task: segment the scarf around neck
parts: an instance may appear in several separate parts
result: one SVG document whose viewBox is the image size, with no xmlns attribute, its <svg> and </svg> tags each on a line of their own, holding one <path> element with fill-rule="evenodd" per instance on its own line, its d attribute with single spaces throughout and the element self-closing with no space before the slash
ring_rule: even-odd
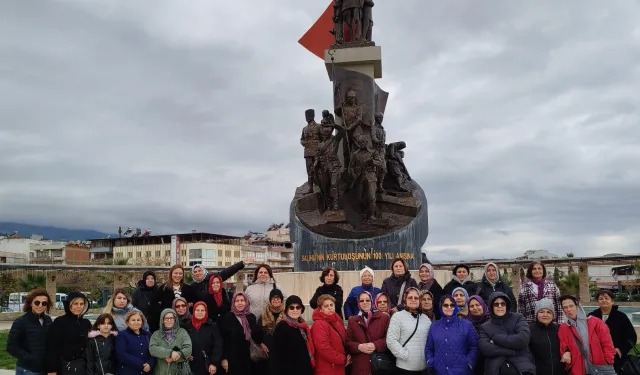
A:
<svg viewBox="0 0 640 375">
<path fill-rule="evenodd" d="M 427 268 L 427 269 L 429 273 L 429 277 L 427 281 L 420 281 L 418 284 L 418 289 L 422 291 L 429 291 L 435 280 L 434 277 L 434 272 L 433 268 L 430 264 L 426 263 L 425 263 L 421 265 L 419 269 L 423 267 Z"/>
<path fill-rule="evenodd" d="M 499 269 L 495 263 L 486 263 L 485 268 L 484 277 L 489 284 L 493 287 L 495 287 L 500 280 L 500 278 L 501 278 Z M 490 279 L 487 275 L 487 270 L 489 266 L 493 266 L 496 270 L 496 278 L 494 279 Z"/>
<path fill-rule="evenodd" d="M 216 274 L 209 279 L 209 283 L 208 290 L 209 294 L 212 295 L 217 306 L 219 307 L 221 306 L 223 301 L 223 297 L 222 292 L 223 292 L 223 288 L 222 284 L 223 282 L 220 276 Z M 213 289 L 213 283 L 214 279 L 215 279 L 219 280 L 220 284 L 220 288 L 216 293 Z"/>
<path fill-rule="evenodd" d="M 266 307 L 264 312 L 262 315 L 262 328 L 268 332 L 272 332 L 280 321 L 283 320 L 285 314 L 283 314 L 284 308 L 283 304 L 280 307 L 276 308 L 269 302 Z M 277 314 L 278 316 L 276 319 L 273 314 Z"/>
<path fill-rule="evenodd" d="M 311 334 L 310 329 L 308 325 L 301 316 L 296 320 L 292 319 L 292 318 L 285 314 L 283 319 L 291 328 L 297 328 L 305 341 L 307 348 L 308 353 L 311 361 L 312 367 L 315 367 L 315 363 L 314 354 L 315 351 L 313 343 L 311 339 Z"/>
<path fill-rule="evenodd" d="M 231 303 L 231 312 L 238 318 L 239 318 L 242 326 L 244 335 L 246 340 L 249 341 L 251 340 L 251 328 L 248 321 L 247 316 L 250 312 L 250 304 L 248 299 L 245 293 L 241 292 L 236 292 L 233 296 Z M 243 296 L 245 300 L 245 308 L 241 311 L 236 308 L 235 303 L 237 296 Z"/>
<path fill-rule="evenodd" d="M 544 289 L 546 281 L 546 279 L 544 278 L 539 279 L 541 280 L 537 280 L 533 278 L 530 281 L 538 287 L 538 291 L 537 300 L 541 300 L 543 298 L 544 294 Z"/>
<path fill-rule="evenodd" d="M 576 309 L 577 315 L 576 319 L 572 319 L 567 316 L 567 325 L 575 327 L 577 331 L 584 350 L 587 354 L 587 358 L 585 358 L 585 364 L 587 360 L 590 353 L 589 341 L 588 326 L 588 318 L 582 306 L 576 303 L 577 308 Z"/>
</svg>

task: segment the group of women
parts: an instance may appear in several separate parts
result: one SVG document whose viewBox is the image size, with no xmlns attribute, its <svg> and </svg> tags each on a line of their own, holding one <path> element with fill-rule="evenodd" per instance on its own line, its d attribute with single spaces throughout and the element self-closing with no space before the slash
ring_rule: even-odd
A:
<svg viewBox="0 0 640 375">
<path fill-rule="evenodd" d="M 277 287 L 270 266 L 262 265 L 255 270 L 253 281 L 244 292 L 236 292 L 230 299 L 222 283 L 245 265 L 237 264 L 217 274 L 209 274 L 201 264 L 193 267 L 194 283 L 184 284 L 184 270 L 178 265 L 171 267 L 167 283 L 156 286 L 153 272 L 146 272 L 130 299 L 125 290 L 116 290 L 93 326 L 84 316 L 89 306 L 87 298 L 79 292 L 70 293 L 65 304 L 65 315 L 52 320 L 47 314 L 52 302 L 45 289 L 32 290 L 24 304 L 25 314 L 13 323 L 6 350 L 18 360 L 16 374 L 101 375 L 142 375 L 152 372 L 157 375 L 211 375 L 224 373 L 234 375 L 371 375 L 380 363 L 393 363 L 393 374 L 476 375 L 590 374 L 593 365 L 613 367 L 618 373 L 637 337 L 630 321 L 613 303 L 613 295 L 607 291 L 599 291 L 596 298 L 600 307 L 587 316 L 575 296 L 560 296 L 557 286 L 546 278 L 545 266 L 537 262 L 530 265 L 517 300 L 502 279 L 497 264 L 486 264 L 481 282 L 472 282 L 468 266 L 459 265 L 454 268 L 451 281 L 442 288 L 435 279 L 432 265 L 423 263 L 418 271 L 419 281 L 412 278 L 405 260 L 398 258 L 391 262 L 392 275 L 384 280 L 381 288 L 374 287 L 374 271 L 367 267 L 360 271 L 361 285 L 354 287 L 344 301 L 338 273 L 334 268 L 325 268 L 320 277 L 321 285 L 309 302 L 313 310 L 311 327 L 301 318 L 306 308 L 298 296 L 285 297 Z M 342 312 L 348 321 L 345 328 Z"/>
</svg>

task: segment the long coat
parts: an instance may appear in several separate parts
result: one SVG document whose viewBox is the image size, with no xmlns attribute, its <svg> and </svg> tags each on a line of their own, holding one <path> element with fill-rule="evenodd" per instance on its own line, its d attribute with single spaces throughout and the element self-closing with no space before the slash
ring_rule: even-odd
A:
<svg viewBox="0 0 640 375">
<path fill-rule="evenodd" d="M 218 323 L 223 340 L 223 352 L 222 359 L 228 361 L 228 375 L 251 375 L 250 342 L 246 340 L 241 323 L 232 311 L 223 316 Z M 247 317 L 251 332 L 251 337 L 256 344 L 262 344 L 262 331 L 257 325 L 256 317 L 252 314 L 248 314 Z"/>
<path fill-rule="evenodd" d="M 173 338 L 169 340 L 165 331 L 161 329 L 152 334 L 149 344 L 149 353 L 156 358 L 156 364 L 152 372 L 156 375 L 174 375 L 182 372 L 177 369 L 181 366 L 189 366 L 188 359 L 192 354 L 192 346 L 191 339 L 188 333 L 184 328 L 178 327 L 176 322 L 172 331 Z M 180 358 L 176 361 L 168 364 L 164 359 L 169 358 L 175 347 L 180 350 Z M 162 313 L 160 321 L 162 321 L 167 312 Z"/>
<path fill-rule="evenodd" d="M 158 285 L 156 284 L 152 287 L 146 286 L 145 280 L 138 280 L 136 289 L 131 294 L 132 301 L 132 305 L 136 308 L 140 310 L 147 318 L 151 315 L 152 311 L 152 305 L 154 293 L 158 289 Z"/>
<path fill-rule="evenodd" d="M 373 313 L 367 325 L 365 323 L 363 317 L 360 315 L 350 317 L 348 321 L 347 332 L 346 347 L 348 352 L 352 357 L 352 370 L 351 375 L 371 375 L 371 370 L 370 355 L 358 351 L 358 345 L 365 343 L 373 343 L 376 348 L 375 352 L 387 352 L 386 337 L 390 321 L 390 315 L 378 311 Z"/>
<path fill-rule="evenodd" d="M 432 323 L 425 348 L 425 355 L 427 368 L 432 368 L 436 375 L 473 375 L 477 357 L 478 345 L 478 340 L 476 332 L 471 322 L 465 319 L 460 319 L 455 315 L 448 318 L 445 317 Z"/>
<path fill-rule="evenodd" d="M 412 278 L 410 272 L 407 271 L 405 274 L 399 277 L 393 274 L 385 279 L 384 280 L 381 288 L 381 292 L 385 292 L 389 295 L 390 303 L 390 308 L 396 308 L 401 302 L 402 300 L 401 291 L 403 283 L 405 292 L 408 288 L 413 287 L 417 288 L 418 286 L 416 280 Z"/>
<path fill-rule="evenodd" d="M 528 323 L 536 323 L 535 308 L 535 304 L 538 300 L 538 286 L 529 280 L 527 280 L 522 283 L 518 297 L 518 312 L 524 316 Z M 554 322 L 560 325 L 563 321 L 563 313 L 561 305 L 559 301 L 560 291 L 556 284 L 552 280 L 545 279 L 542 298 L 547 298 L 554 302 Z"/>
<path fill-rule="evenodd" d="M 315 309 L 312 315 L 313 319 L 313 324 L 311 327 L 311 334 L 316 353 L 316 367 L 314 373 L 316 375 L 345 375 L 346 355 L 344 344 L 346 337 L 346 331 L 341 320 L 330 321 L 319 309 Z"/>
<path fill-rule="evenodd" d="M 274 333 L 274 348 L 273 353 L 270 358 L 278 375 L 313 375 L 313 368 L 307 344 L 299 329 L 291 326 L 287 322 L 281 321 L 276 326 Z M 306 340 L 313 340 L 310 336 Z"/>
<path fill-rule="evenodd" d="M 17 359 L 17 366 L 31 371 L 40 373 L 44 372 L 45 364 L 46 343 L 49 330 L 52 323 L 51 317 L 42 313 L 43 324 L 39 322 L 40 317 L 31 312 L 27 312 L 15 320 L 12 325 L 9 333 L 6 350 L 12 356 Z"/>
<path fill-rule="evenodd" d="M 621 368 L 629 352 L 633 348 L 630 342 L 636 343 L 637 339 L 637 335 L 633 325 L 626 314 L 618 310 L 618 306 L 614 304 L 605 323 L 609 329 L 614 347 L 620 349 L 622 354 L 622 358 L 615 356 L 614 363 L 617 369 Z M 601 319 L 603 319 L 602 312 L 599 308 L 592 312 L 588 315 Z"/>
<path fill-rule="evenodd" d="M 587 321 L 589 341 L 589 348 L 590 362 L 595 365 L 604 365 L 608 364 L 612 365 L 614 363 L 615 349 L 607 325 L 601 320 L 595 317 L 588 317 Z M 572 375 L 583 375 L 585 371 L 584 359 L 576 343 L 574 336 L 575 335 L 581 343 L 581 338 L 575 327 L 569 325 L 565 323 L 559 327 L 558 335 L 560 340 L 560 352 L 563 353 L 567 351 L 571 351 L 571 367 L 569 373 Z"/>
<path fill-rule="evenodd" d="M 537 375 L 565 375 L 566 373 L 564 366 L 561 362 L 560 344 L 558 336 L 558 325 L 553 322 L 547 326 L 539 322 L 529 324 L 531 334 L 529 346 L 531 352 L 535 359 L 536 371 Z"/>
<path fill-rule="evenodd" d="M 148 375 L 152 372 L 144 372 L 143 367 L 145 363 L 150 365 L 152 371 L 157 360 L 149 354 L 149 345 L 151 334 L 147 331 L 142 330 L 137 334 L 128 328 L 124 331 L 120 331 L 116 339 L 116 353 L 118 369 L 117 372 L 118 375 Z"/>
<path fill-rule="evenodd" d="M 191 370 L 194 375 L 207 375 L 209 366 L 214 365 L 218 370 L 221 369 L 221 364 L 223 345 L 223 341 L 217 325 L 210 318 L 197 329 L 190 323 L 185 328 L 189 334 L 192 344 L 192 353 L 193 359 L 190 363 Z"/>
</svg>

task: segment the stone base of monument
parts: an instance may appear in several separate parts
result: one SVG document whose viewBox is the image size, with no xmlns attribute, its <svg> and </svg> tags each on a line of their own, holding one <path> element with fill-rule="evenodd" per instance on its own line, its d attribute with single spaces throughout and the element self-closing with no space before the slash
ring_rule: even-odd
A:
<svg viewBox="0 0 640 375">
<path fill-rule="evenodd" d="M 366 219 L 359 213 L 342 210 L 330 211 L 322 211 L 323 205 L 319 192 L 303 194 L 307 189 L 306 183 L 296 189 L 296 193 L 290 207 L 290 227 L 291 239 L 294 244 L 295 271 L 318 271 L 327 266 L 332 266 L 339 270 L 359 270 L 366 265 L 374 269 L 389 269 L 391 260 L 397 257 L 402 257 L 408 262 L 410 269 L 417 269 L 421 263 L 421 248 L 428 236 L 428 217 L 426 196 L 421 187 L 414 180 L 411 193 L 387 193 L 379 196 L 377 206 L 377 217 L 373 219 Z"/>
</svg>

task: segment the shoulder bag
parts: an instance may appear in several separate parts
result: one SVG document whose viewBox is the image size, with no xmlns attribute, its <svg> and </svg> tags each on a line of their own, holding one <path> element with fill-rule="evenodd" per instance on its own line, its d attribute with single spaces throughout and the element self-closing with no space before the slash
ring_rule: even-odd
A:
<svg viewBox="0 0 640 375">
<path fill-rule="evenodd" d="M 588 354 L 584 350 L 582 344 L 578 338 L 571 329 L 571 332 L 578 348 L 586 362 L 588 367 L 586 373 L 593 375 L 616 375 L 613 365 L 596 365 L 592 364 L 589 360 Z"/>
</svg>

